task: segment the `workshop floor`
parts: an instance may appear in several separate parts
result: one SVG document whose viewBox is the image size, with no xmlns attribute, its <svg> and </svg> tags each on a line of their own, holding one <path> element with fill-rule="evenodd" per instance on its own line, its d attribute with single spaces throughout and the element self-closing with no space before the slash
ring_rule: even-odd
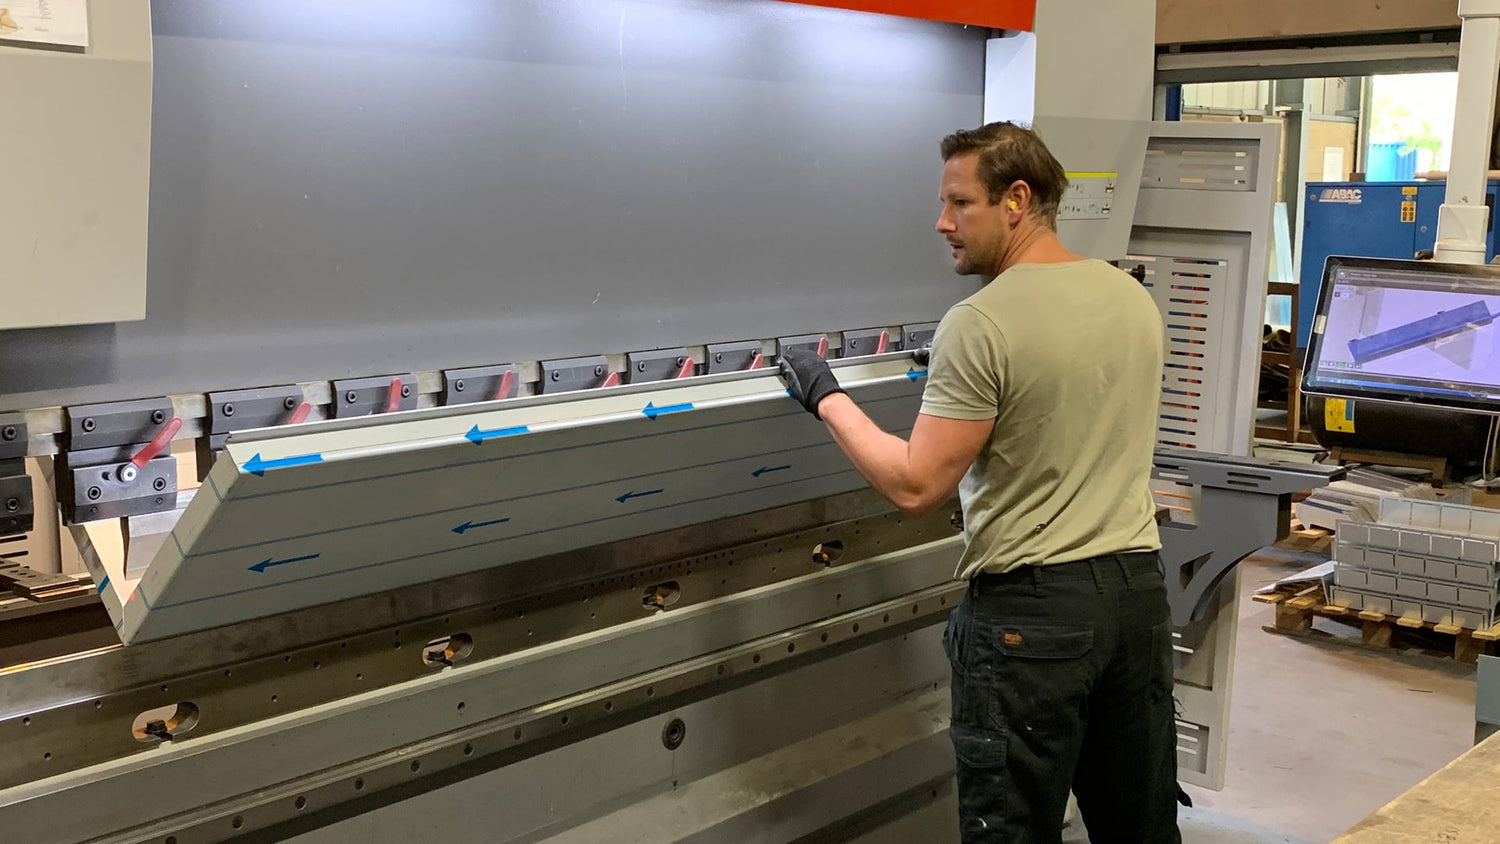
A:
<svg viewBox="0 0 1500 844">
<path fill-rule="evenodd" d="M 1250 600 L 1256 588 L 1306 567 L 1317 559 L 1289 552 L 1252 557 L 1241 565 L 1242 600 L 1233 681 L 1231 728 L 1224 790 L 1218 792 L 1189 788 L 1196 807 L 1182 815 L 1185 842 L 1307 842 L 1313 844 L 1329 841 L 1465 751 L 1473 744 L 1475 669 L 1441 657 L 1374 652 L 1347 645 L 1312 642 L 1264 632 L 1262 626 L 1272 623 L 1273 607 Z M 1338 631 L 1339 625 L 1323 622 L 1318 628 Z M 1357 642 L 1359 635 L 1351 630 L 1348 641 Z"/>
</svg>

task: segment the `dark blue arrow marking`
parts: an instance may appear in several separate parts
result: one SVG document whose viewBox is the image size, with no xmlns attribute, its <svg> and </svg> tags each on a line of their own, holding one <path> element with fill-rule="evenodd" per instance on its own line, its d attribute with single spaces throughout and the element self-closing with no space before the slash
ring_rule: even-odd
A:
<svg viewBox="0 0 1500 844">
<path fill-rule="evenodd" d="M 315 454 L 269 460 L 263 460 L 259 452 L 243 465 L 244 469 L 263 478 L 265 471 L 319 463 L 323 461 L 321 454 Z"/>
<path fill-rule="evenodd" d="M 478 445 L 486 440 L 528 433 L 530 428 L 524 425 L 485 431 L 476 424 L 466 433 L 465 438 Z"/>
<path fill-rule="evenodd" d="M 498 519 L 476 523 L 468 522 L 452 529 L 452 532 L 462 535 L 469 530 L 492 526 L 507 523 L 511 520 L 508 518 Z"/>
<path fill-rule="evenodd" d="M 629 492 L 620 496 L 615 499 L 619 503 L 623 504 L 632 499 L 650 496 L 663 493 L 664 489 L 656 489 L 643 492 Z"/>
<path fill-rule="evenodd" d="M 694 406 L 690 403 L 685 403 L 658 407 L 648 401 L 648 405 L 642 411 L 647 418 L 653 420 L 662 415 L 687 411 L 692 410 Z"/>
<path fill-rule="evenodd" d="M 753 472 L 752 475 L 757 478 L 769 473 L 782 471 L 792 469 L 791 465 L 780 465 L 782 466 L 770 467 L 763 467 Z"/>
<path fill-rule="evenodd" d="M 321 554 L 313 554 L 298 557 L 279 560 L 270 559 L 270 558 L 250 567 L 249 570 L 259 573 L 264 573 L 267 569 L 278 566 L 313 560 L 319 558 Z"/>
<path fill-rule="evenodd" d="M 917 370 L 913 367 L 906 373 L 906 377 L 913 381 L 914 381 L 927 376 L 927 370 Z"/>
</svg>

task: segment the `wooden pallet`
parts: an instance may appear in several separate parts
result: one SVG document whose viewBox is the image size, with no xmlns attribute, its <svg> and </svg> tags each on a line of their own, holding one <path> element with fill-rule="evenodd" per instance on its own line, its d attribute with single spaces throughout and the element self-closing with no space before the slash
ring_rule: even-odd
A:
<svg viewBox="0 0 1500 844">
<path fill-rule="evenodd" d="M 1332 532 L 1324 529 L 1304 526 L 1299 520 L 1292 518 L 1290 525 L 1290 530 L 1287 536 L 1275 543 L 1274 548 L 1291 551 L 1327 554 L 1331 549 L 1334 537 Z"/>
<path fill-rule="evenodd" d="M 1274 605 L 1275 611 L 1274 624 L 1262 627 L 1268 632 L 1307 638 L 1328 636 L 1313 628 L 1314 618 L 1325 618 L 1360 629 L 1362 646 L 1380 650 L 1404 650 L 1415 645 L 1425 652 L 1434 652 L 1433 641 L 1448 642 L 1454 660 L 1474 664 L 1480 654 L 1494 654 L 1496 641 L 1500 641 L 1500 623 L 1485 630 L 1474 630 L 1394 616 L 1374 611 L 1357 611 L 1325 603 L 1321 587 L 1311 586 L 1299 592 L 1282 591 L 1252 597 L 1257 601 Z"/>
</svg>

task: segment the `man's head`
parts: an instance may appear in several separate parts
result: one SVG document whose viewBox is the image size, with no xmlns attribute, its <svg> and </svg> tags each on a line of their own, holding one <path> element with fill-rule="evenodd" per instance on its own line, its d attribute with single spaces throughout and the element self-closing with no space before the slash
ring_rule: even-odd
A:
<svg viewBox="0 0 1500 844">
<path fill-rule="evenodd" d="M 955 273 L 998 276 L 1010 246 L 1038 227 L 1055 230 L 1058 208 L 1068 181 L 1064 169 L 1032 130 L 1007 122 L 996 122 L 971 130 L 962 130 L 944 138 L 941 144 L 944 165 L 941 193 L 943 209 L 935 227 L 952 245 Z"/>
</svg>

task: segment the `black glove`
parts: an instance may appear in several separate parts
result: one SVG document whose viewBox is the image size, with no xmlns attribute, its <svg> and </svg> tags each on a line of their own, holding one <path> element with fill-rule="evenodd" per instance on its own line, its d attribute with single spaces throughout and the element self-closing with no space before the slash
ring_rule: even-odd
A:
<svg viewBox="0 0 1500 844">
<path fill-rule="evenodd" d="M 808 411 L 821 420 L 817 410 L 819 403 L 830 395 L 844 392 L 826 361 L 811 350 L 789 349 L 784 351 L 778 363 L 781 374 L 786 381 L 791 393 Z"/>
<path fill-rule="evenodd" d="M 925 367 L 930 365 L 931 351 L 931 341 L 913 351 L 913 357 L 916 363 Z"/>
</svg>

